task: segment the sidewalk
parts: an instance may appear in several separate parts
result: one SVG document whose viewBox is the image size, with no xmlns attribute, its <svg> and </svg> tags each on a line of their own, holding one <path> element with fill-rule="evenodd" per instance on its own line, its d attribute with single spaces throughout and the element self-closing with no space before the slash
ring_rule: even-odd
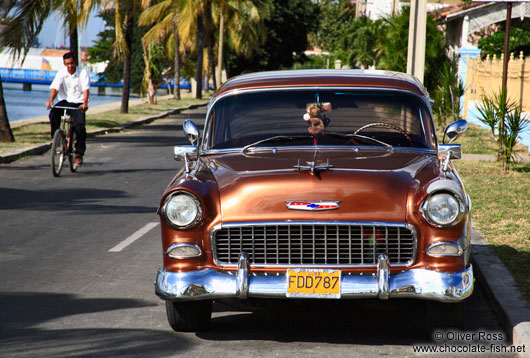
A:
<svg viewBox="0 0 530 358">
<path fill-rule="evenodd" d="M 462 160 L 471 161 L 496 161 L 497 157 L 493 155 L 481 154 L 464 154 L 466 153 L 462 154 Z M 519 155 L 518 160 L 518 161 L 525 162 L 530 162 L 530 155 Z"/>
<path fill-rule="evenodd" d="M 118 132 L 124 129 L 137 125 L 145 124 L 157 119 L 165 117 L 183 110 L 196 108 L 202 106 L 207 105 L 208 101 L 203 103 L 182 107 L 154 116 L 150 116 L 142 118 L 129 122 L 117 127 L 103 129 L 95 131 L 87 131 L 87 137 L 115 132 Z M 9 163 L 26 156 L 43 154 L 51 148 L 51 140 L 50 142 L 29 147 L 17 149 L 7 153 L 0 154 L 0 164 Z M 29 119 L 16 121 L 10 123 L 11 128 L 17 128 L 26 125 L 40 123 L 49 123 L 48 116 L 41 116 Z M 121 102 L 113 102 L 89 108 L 90 114 L 95 114 L 117 109 L 121 108 Z M 149 103 L 145 97 L 137 99 L 129 100 L 129 107 Z M 172 95 L 167 95 L 163 96 L 157 96 L 157 101 L 168 99 L 173 99 Z M 185 92 L 181 94 L 182 98 L 193 96 L 190 93 Z"/>
</svg>

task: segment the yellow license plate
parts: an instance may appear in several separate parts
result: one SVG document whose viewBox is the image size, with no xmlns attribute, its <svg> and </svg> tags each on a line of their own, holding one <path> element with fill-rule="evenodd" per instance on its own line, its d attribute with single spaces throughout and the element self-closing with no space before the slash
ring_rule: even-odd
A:
<svg viewBox="0 0 530 358">
<path fill-rule="evenodd" d="M 339 270 L 311 269 L 287 269 L 287 297 L 323 298 L 340 298 L 341 271 Z"/>
</svg>

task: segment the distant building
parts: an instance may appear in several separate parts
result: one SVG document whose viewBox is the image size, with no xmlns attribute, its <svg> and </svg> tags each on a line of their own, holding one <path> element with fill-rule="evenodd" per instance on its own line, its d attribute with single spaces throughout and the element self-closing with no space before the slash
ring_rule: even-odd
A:
<svg viewBox="0 0 530 358">
<path fill-rule="evenodd" d="M 63 66 L 63 60 L 62 56 L 70 50 L 64 49 L 54 49 L 30 48 L 23 62 L 22 63 L 23 58 L 13 59 L 12 52 L 10 49 L 4 49 L 0 54 L 0 68 L 38 70 L 59 71 Z M 89 72 L 98 73 L 103 72 L 108 64 L 106 63 L 98 63 L 92 64 L 86 62 L 87 58 L 87 52 L 82 50 L 82 67 L 87 69 Z"/>
<path fill-rule="evenodd" d="M 388 0 L 355 0 L 350 2 L 355 3 L 357 16 L 367 16 L 373 20 L 375 20 L 390 16 L 395 8 L 399 12 L 404 7 L 410 6 L 410 1 Z M 448 5 L 456 4 L 462 2 L 461 0 L 428 0 L 427 6 L 427 10 L 430 11 L 438 9 Z"/>
</svg>

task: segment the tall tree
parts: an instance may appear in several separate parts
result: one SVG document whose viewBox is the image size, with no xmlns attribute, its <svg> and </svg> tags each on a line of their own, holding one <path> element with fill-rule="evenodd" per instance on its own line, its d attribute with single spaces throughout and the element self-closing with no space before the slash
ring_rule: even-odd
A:
<svg viewBox="0 0 530 358">
<path fill-rule="evenodd" d="M 291 67 L 297 56 L 302 56 L 308 45 L 308 33 L 318 25 L 318 6 L 313 0 L 291 0 L 287 2 L 282 0 L 270 0 L 271 8 L 270 16 L 262 22 L 266 33 L 259 33 L 262 42 L 258 44 L 246 41 L 241 51 L 248 51 L 249 55 L 245 58 L 233 53 L 228 54 L 227 69 L 230 76 L 249 71 L 271 70 Z M 242 36 L 250 36 L 249 32 L 246 27 L 242 27 L 238 29 Z M 236 37 L 227 39 L 229 43 Z"/>
<path fill-rule="evenodd" d="M 15 141 L 9 122 L 4 97 L 1 76 L 0 79 L 0 142 L 13 142 Z M 4 1 L 0 6 L 0 34 L 8 22 L 7 15 L 9 11 L 15 4 L 17 0 L 12 0 L 8 1 Z"/>
<path fill-rule="evenodd" d="M 203 71 L 203 51 L 204 47 L 203 38 L 204 31 L 203 20 L 203 13 L 202 11 L 197 14 L 196 20 L 197 22 L 197 28 L 196 37 L 197 35 L 196 46 L 197 56 L 196 75 L 195 79 L 197 84 L 196 89 L 195 98 L 200 99 L 202 98 L 202 89 L 203 81 L 202 83 Z"/>
<path fill-rule="evenodd" d="M 139 25 L 150 25 L 155 24 L 144 36 L 145 43 L 153 43 L 158 44 L 167 39 L 167 45 L 168 53 L 173 52 L 174 64 L 174 99 L 181 99 L 180 88 L 180 46 L 178 29 L 179 19 L 179 15 L 184 4 L 183 0 L 162 0 L 155 4 L 151 4 L 150 0 L 144 0 L 143 6 L 144 10 L 140 16 L 139 21 Z"/>
<path fill-rule="evenodd" d="M 216 79 L 219 84 L 221 83 L 221 74 L 224 54 L 225 38 L 228 38 L 229 47 L 236 53 L 246 58 L 250 58 L 255 54 L 254 49 L 258 46 L 264 43 L 267 37 L 267 32 L 264 21 L 270 17 L 272 10 L 272 0 L 214 0 L 213 18 L 218 21 L 219 34 L 218 37 L 218 65 Z"/>
<path fill-rule="evenodd" d="M 15 140 L 12 131 L 10 127 L 6 108 L 3 93 L 3 89 L 1 80 L 0 76 L 0 142 L 14 142 Z"/>
<path fill-rule="evenodd" d="M 57 13 L 62 17 L 64 25 L 68 28 L 70 47 L 70 51 L 73 52 L 78 63 L 79 63 L 78 45 L 78 34 L 77 32 L 78 24 L 88 21 L 90 11 L 86 12 L 81 11 L 78 0 L 52 0 L 46 1 L 24 0 L 15 1 L 15 5 L 10 11 L 13 15 L 0 35 L 1 47 L 9 47 L 13 52 L 14 57 L 25 56 L 31 45 L 37 37 L 42 29 L 44 22 L 52 13 Z M 85 20 L 82 16 L 86 16 Z"/>
<path fill-rule="evenodd" d="M 115 37 L 114 49 L 116 57 L 123 59 L 123 80 L 122 101 L 120 111 L 122 113 L 128 113 L 128 108 L 130 95 L 131 75 L 131 52 L 133 41 L 134 18 L 142 9 L 142 0 L 83 0 L 82 14 L 86 14 L 98 6 L 102 6 L 103 10 L 114 9 Z"/>
</svg>

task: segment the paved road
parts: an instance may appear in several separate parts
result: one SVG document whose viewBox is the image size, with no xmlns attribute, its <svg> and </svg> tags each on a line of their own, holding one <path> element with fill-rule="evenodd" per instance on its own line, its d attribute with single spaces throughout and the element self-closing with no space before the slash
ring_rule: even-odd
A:
<svg viewBox="0 0 530 358">
<path fill-rule="evenodd" d="M 173 332 L 167 324 L 163 302 L 154 295 L 153 281 L 162 256 L 156 207 L 163 190 L 181 164 L 172 160 L 172 145 L 187 144 L 178 124 L 188 116 L 199 123 L 205 112 L 200 110 L 154 122 L 147 126 L 114 135 L 90 138 L 84 166 L 74 175 L 66 167 L 62 177 L 53 179 L 49 163 L 49 154 L 32 157 L 0 167 L 0 357 L 176 357 L 184 354 L 190 357 L 298 357 L 413 356 L 412 344 L 434 342 L 422 333 L 424 319 L 421 302 L 399 301 L 380 302 L 350 301 L 319 302 L 307 306 L 293 305 L 276 305 L 268 310 L 249 312 L 216 303 L 211 329 L 197 334 Z M 479 288 L 469 301 L 466 330 L 470 332 L 501 332 Z"/>
</svg>

